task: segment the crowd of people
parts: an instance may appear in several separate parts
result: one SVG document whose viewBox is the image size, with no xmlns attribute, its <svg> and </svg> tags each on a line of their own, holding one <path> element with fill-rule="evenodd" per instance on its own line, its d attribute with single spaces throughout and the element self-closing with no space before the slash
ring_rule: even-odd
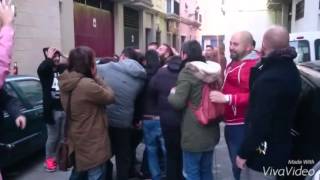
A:
<svg viewBox="0 0 320 180">
<path fill-rule="evenodd" d="M 255 50 L 255 42 L 249 31 L 235 32 L 230 41 L 230 54 L 231 62 L 227 64 L 224 45 L 201 47 L 200 43 L 195 40 L 186 41 L 179 52 L 167 44 L 150 43 L 144 55 L 139 49 L 132 47 L 125 48 L 120 55 L 96 61 L 95 53 L 91 48 L 83 46 L 71 50 L 66 60 L 58 49 L 49 47 L 43 49 L 45 59 L 39 66 L 37 72 L 42 86 L 44 115 L 47 126 L 48 137 L 45 148 L 46 152 L 45 167 L 50 173 L 57 170 L 58 148 L 59 142 L 66 136 L 73 165 L 70 180 L 79 180 L 83 179 L 98 180 L 112 179 L 113 165 L 111 158 L 115 157 L 117 180 L 125 180 L 137 176 L 145 178 L 149 175 L 152 180 L 213 180 L 213 158 L 214 150 L 220 139 L 220 122 L 224 121 L 225 125 L 224 131 L 234 179 L 239 180 L 276 179 L 275 176 L 263 174 L 263 167 L 282 168 L 286 166 L 292 146 L 290 131 L 294 117 L 292 112 L 296 110 L 301 84 L 298 71 L 293 61 L 297 54 L 293 48 L 289 47 L 289 35 L 285 27 L 273 26 L 264 33 L 261 52 Z M 14 31 L 12 25 L 14 13 L 10 3 L 2 1 L 0 7 L 1 28 L 0 35 L 0 87 L 1 111 L 6 110 L 15 121 L 17 126 L 22 129 L 26 127 L 26 119 L 15 105 L 14 100 L 3 88 L 6 76 L 9 71 Z M 199 117 L 199 108 L 203 116 L 208 111 L 216 111 L 205 106 L 205 94 L 209 102 L 223 107 L 224 114 L 211 119 L 205 125 L 200 119 L 209 117 Z M 141 169 L 136 169 L 135 162 L 137 145 L 142 141 L 146 145 Z M 204 87 L 210 87 L 214 86 L 208 94 L 204 93 Z"/>
</svg>

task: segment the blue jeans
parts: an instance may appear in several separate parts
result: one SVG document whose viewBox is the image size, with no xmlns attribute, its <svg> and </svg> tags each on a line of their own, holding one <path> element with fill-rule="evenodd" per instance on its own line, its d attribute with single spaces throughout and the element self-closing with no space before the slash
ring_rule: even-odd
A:
<svg viewBox="0 0 320 180">
<path fill-rule="evenodd" d="M 244 139 L 245 127 L 245 125 L 226 125 L 225 128 L 225 138 L 226 142 L 229 152 L 230 159 L 232 164 L 232 169 L 234 178 L 237 180 L 241 179 L 240 178 L 241 171 L 236 165 L 236 157 Z"/>
<path fill-rule="evenodd" d="M 213 162 L 213 151 L 201 152 L 191 152 L 183 151 L 183 173 L 186 180 L 213 180 L 212 164 Z"/>
<path fill-rule="evenodd" d="M 69 179 L 70 180 L 101 180 L 105 180 L 106 174 L 106 167 L 105 163 L 103 164 L 98 166 L 94 168 L 87 170 L 88 171 L 78 172 L 74 169 L 76 168 L 73 168 L 71 175 Z"/>
<path fill-rule="evenodd" d="M 160 161 L 158 156 L 160 154 L 158 153 L 159 149 L 162 150 L 163 156 L 164 157 L 166 157 L 166 151 L 164 143 L 164 139 L 162 135 L 162 132 L 159 119 L 155 120 L 144 120 L 143 122 L 143 126 L 144 140 L 146 147 L 148 158 L 149 171 L 150 171 L 152 178 L 152 180 L 161 180 L 161 174 Z"/>
</svg>

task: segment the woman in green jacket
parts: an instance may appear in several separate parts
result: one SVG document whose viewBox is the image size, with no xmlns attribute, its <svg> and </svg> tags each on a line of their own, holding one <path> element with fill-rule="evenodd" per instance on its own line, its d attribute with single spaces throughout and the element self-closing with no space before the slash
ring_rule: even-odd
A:
<svg viewBox="0 0 320 180">
<path fill-rule="evenodd" d="M 187 180 L 212 180 L 213 178 L 212 170 L 213 154 L 214 147 L 219 141 L 220 135 L 218 123 L 211 123 L 207 125 L 201 125 L 196 118 L 189 106 L 189 103 L 196 107 L 200 104 L 201 98 L 202 87 L 205 82 L 203 82 L 209 80 L 211 83 L 219 78 L 221 68 L 215 64 L 207 64 L 202 56 L 202 52 L 200 44 L 196 40 L 187 42 L 182 46 L 181 57 L 183 61 L 180 72 L 178 77 L 177 86 L 171 90 L 169 97 L 169 102 L 176 110 L 181 110 L 183 114 L 182 127 L 182 135 L 181 144 L 183 152 L 183 169 L 184 175 Z"/>
</svg>

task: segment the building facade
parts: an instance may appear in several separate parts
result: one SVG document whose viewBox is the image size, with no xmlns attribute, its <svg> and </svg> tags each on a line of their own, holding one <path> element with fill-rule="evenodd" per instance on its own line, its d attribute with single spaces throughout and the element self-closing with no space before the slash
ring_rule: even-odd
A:
<svg viewBox="0 0 320 180">
<path fill-rule="evenodd" d="M 36 74 L 37 66 L 44 58 L 42 51 L 43 48 L 49 45 L 59 48 L 62 48 L 61 41 L 62 40 L 61 33 L 61 28 L 62 26 L 60 13 L 62 9 L 62 4 L 57 0 L 34 0 L 33 4 L 28 1 L 16 1 L 14 2 L 17 8 L 16 17 L 14 24 L 16 30 L 15 34 L 15 38 L 13 54 L 12 61 L 17 62 L 19 69 L 19 73 L 24 74 Z"/>
<path fill-rule="evenodd" d="M 287 27 L 289 31 L 293 33 L 298 32 L 316 31 L 320 31 L 320 1 L 318 0 L 269 0 L 268 3 L 268 7 L 273 10 L 278 12 L 278 18 L 276 18 L 282 20 L 281 21 L 277 23 Z"/>
<path fill-rule="evenodd" d="M 200 25 L 200 16 L 197 9 L 201 9 L 195 0 L 97 0 L 93 1 L 89 0 L 44 0 L 22 1 L 16 0 L 14 2 L 17 7 L 17 16 L 15 22 L 16 33 L 13 57 L 13 62 L 17 62 L 19 69 L 19 74 L 27 74 L 36 75 L 37 67 L 44 58 L 42 50 L 45 47 L 51 46 L 59 48 L 66 56 L 73 47 L 84 45 L 89 46 L 95 50 L 98 57 L 105 56 L 111 56 L 114 54 L 120 54 L 124 47 L 133 46 L 145 51 L 147 44 L 154 41 L 160 43 L 166 43 L 178 49 L 179 49 L 183 41 L 191 39 L 199 39 L 198 36 Z M 181 8 L 188 6 L 187 9 Z M 179 10 L 183 9 L 183 13 Z"/>
<path fill-rule="evenodd" d="M 320 1 L 318 0 L 292 0 L 291 5 L 292 5 L 291 10 L 292 8 L 291 15 L 292 13 L 291 20 L 291 32 L 297 32 L 316 31 L 320 31 Z"/>
<path fill-rule="evenodd" d="M 181 45 L 185 40 L 200 40 L 200 28 L 202 19 L 202 15 L 200 12 L 200 7 L 197 0 L 195 1 L 184 0 L 180 0 L 180 41 Z"/>
<path fill-rule="evenodd" d="M 268 0 L 250 1 L 252 0 L 204 0 L 199 2 L 201 2 L 201 6 L 205 12 L 204 14 L 203 23 L 202 38 L 203 46 L 210 44 L 215 46 L 219 43 L 224 43 L 226 48 L 225 54 L 227 59 L 230 60 L 229 55 L 229 44 L 231 37 L 235 32 L 240 31 L 249 31 L 253 36 L 256 42 L 256 49 L 260 49 L 261 47 L 263 35 L 267 29 L 271 26 L 275 24 L 281 24 L 279 18 L 279 11 L 268 7 Z"/>
</svg>

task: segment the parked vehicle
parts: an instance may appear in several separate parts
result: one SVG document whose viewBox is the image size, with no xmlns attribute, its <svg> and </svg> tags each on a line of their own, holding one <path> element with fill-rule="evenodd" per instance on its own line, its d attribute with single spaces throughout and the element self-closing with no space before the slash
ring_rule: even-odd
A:
<svg viewBox="0 0 320 180">
<path fill-rule="evenodd" d="M 16 162 L 28 156 L 38 150 L 44 147 L 47 138 L 45 122 L 44 124 L 43 119 L 42 91 L 39 79 L 34 77 L 28 76 L 9 76 L 6 80 L 5 88 L 9 94 L 17 98 L 20 107 L 27 119 L 27 127 L 23 130 L 17 128 L 13 120 L 9 117 L 7 113 L 4 114 L 4 120 L 0 124 L 0 168 L 6 167 L 11 165 Z"/>
<path fill-rule="evenodd" d="M 302 166 L 303 170 L 305 169 L 310 170 L 311 168 L 315 168 L 314 173 L 310 175 L 315 175 L 317 171 L 319 176 L 320 170 L 320 165 L 315 165 L 320 162 L 320 142 L 319 138 L 320 118 L 320 61 L 315 62 L 302 63 L 297 66 L 300 72 L 302 83 L 302 89 L 300 98 L 298 106 L 296 113 L 296 118 L 294 123 L 294 127 L 292 131 L 294 138 L 293 155 L 291 159 L 293 162 L 297 162 L 297 164 L 289 163 L 289 166 L 293 166 L 297 169 Z M 289 177 L 290 180 L 301 179 L 301 180 L 305 178 L 303 175 L 299 177 Z M 308 177 L 311 179 L 314 177 Z"/>
<path fill-rule="evenodd" d="M 290 46 L 295 47 L 298 54 L 297 58 L 295 58 L 295 62 L 298 63 L 306 62 L 311 61 L 315 61 L 320 60 L 320 31 L 315 31 L 317 32 L 307 32 L 291 33 L 290 36 Z"/>
</svg>

